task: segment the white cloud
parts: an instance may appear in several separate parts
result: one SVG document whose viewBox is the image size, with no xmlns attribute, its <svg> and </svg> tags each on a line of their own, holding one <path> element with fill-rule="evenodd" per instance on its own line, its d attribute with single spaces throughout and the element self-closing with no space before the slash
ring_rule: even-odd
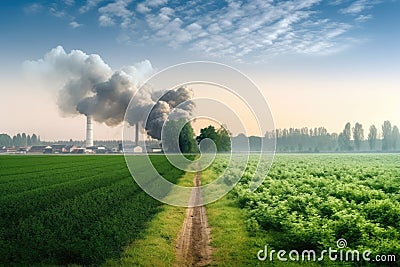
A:
<svg viewBox="0 0 400 267">
<path fill-rule="evenodd" d="M 132 15 L 133 17 L 133 12 L 129 10 L 128 5 L 133 1 L 131 0 L 118 0 L 116 1 L 108 4 L 98 9 L 98 10 L 101 15 L 99 19 L 100 25 L 103 26 L 110 26 L 115 24 L 117 19 L 118 21 L 119 19 L 119 25 L 123 28 L 127 28 L 130 26 L 131 20 Z"/>
<path fill-rule="evenodd" d="M 43 11 L 44 7 L 41 4 L 35 3 L 24 7 L 23 9 L 26 14 L 35 14 L 40 12 Z"/>
<path fill-rule="evenodd" d="M 79 8 L 79 12 L 81 13 L 85 13 L 93 9 L 94 8 L 96 8 L 100 3 L 104 1 L 105 0 L 87 0 L 86 3 L 86 4 Z"/>
<path fill-rule="evenodd" d="M 363 23 L 361 22 L 365 22 L 373 18 L 373 16 L 371 15 L 359 15 L 355 20 L 358 22 Z"/>
<path fill-rule="evenodd" d="M 59 18 L 62 18 L 67 16 L 67 13 L 65 11 L 57 9 L 57 7 L 55 6 L 53 6 L 49 8 L 49 11 L 51 15 Z"/>
<path fill-rule="evenodd" d="M 355 42 L 349 36 L 353 27 L 372 18 L 368 11 L 382 0 L 335 0 L 327 2 L 329 9 L 342 14 L 338 16 L 327 14 L 323 8 L 322 0 L 290 0 L 284 1 L 262 0 L 252 0 L 242 1 L 238 0 L 212 1 L 191 0 L 183 2 L 163 0 L 144 0 L 137 2 L 130 0 L 87 0 L 84 6 L 79 8 L 79 13 L 84 13 L 96 7 L 99 14 L 98 18 L 100 26 L 118 26 L 121 31 L 118 38 L 118 42 L 161 42 L 175 48 L 180 47 L 213 57 L 227 57 L 239 60 L 243 58 L 257 58 L 284 53 L 326 53 L 338 51 Z M 74 22 L 75 18 L 69 20 Z"/>
<path fill-rule="evenodd" d="M 151 9 L 144 4 L 146 3 L 139 3 L 137 6 L 136 10 L 141 13 L 147 13 L 151 11 Z"/>
<path fill-rule="evenodd" d="M 190 8 L 183 7 L 172 9 L 168 7 L 162 7 L 157 12 L 146 15 L 146 21 L 149 28 L 154 31 L 154 35 L 145 36 L 151 40 L 167 42 L 171 47 L 179 47 L 185 44 L 191 50 L 203 52 L 213 57 L 228 57 L 238 59 L 255 53 L 265 55 L 290 52 L 301 53 L 310 53 L 325 52 L 336 45 L 338 40 L 352 27 L 347 24 L 341 24 L 335 28 L 330 27 L 334 23 L 328 19 L 323 20 L 312 17 L 317 13 L 312 8 L 318 6 L 321 0 L 297 0 L 280 2 L 252 0 L 245 2 L 230 1 L 224 8 L 209 9 L 205 12 L 197 4 L 197 9 L 193 6 L 194 2 L 189 2 Z"/>
<path fill-rule="evenodd" d="M 64 0 L 64 3 L 69 6 L 73 6 L 75 4 L 75 0 Z"/>
<path fill-rule="evenodd" d="M 375 5 L 380 3 L 382 1 L 376 0 L 357 0 L 353 2 L 350 5 L 345 8 L 341 9 L 340 12 L 344 14 L 358 14 L 366 10 L 370 9 Z"/>
<path fill-rule="evenodd" d="M 168 2 L 168 0 L 147 0 L 146 3 L 148 6 L 152 7 L 156 7 L 167 4 Z"/>
<path fill-rule="evenodd" d="M 150 12 L 153 8 L 155 8 L 166 5 L 168 2 L 168 0 L 147 0 L 143 2 L 137 4 L 136 9 L 138 12 L 142 13 L 146 13 Z"/>
<path fill-rule="evenodd" d="M 82 26 L 83 25 L 75 21 L 73 21 L 68 24 L 73 28 L 77 28 Z"/>
<path fill-rule="evenodd" d="M 107 27 L 107 26 L 111 26 L 115 25 L 115 22 L 114 21 L 110 16 L 106 15 L 101 15 L 99 18 L 99 22 L 100 26 Z"/>
</svg>

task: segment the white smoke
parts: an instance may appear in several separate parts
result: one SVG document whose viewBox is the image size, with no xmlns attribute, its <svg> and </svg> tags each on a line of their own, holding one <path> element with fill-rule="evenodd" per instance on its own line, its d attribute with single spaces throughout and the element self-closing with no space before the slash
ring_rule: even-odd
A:
<svg viewBox="0 0 400 267">
<path fill-rule="evenodd" d="M 151 89 L 146 89 L 142 88 L 133 98 L 133 103 L 127 113 L 127 120 L 131 125 L 142 122 L 142 127 L 146 129 L 148 135 L 149 135 L 153 138 L 160 140 L 162 127 L 168 119 L 173 120 L 182 118 L 189 119 L 192 115 L 194 107 L 194 103 L 190 100 L 193 98 L 193 90 L 183 86 L 175 90 L 174 89 L 152 92 Z"/>
<path fill-rule="evenodd" d="M 122 122 L 132 96 L 135 96 L 125 119 L 132 125 L 140 122 L 149 135 L 157 139 L 161 139 L 161 129 L 169 114 L 172 110 L 181 117 L 190 117 L 194 106 L 190 100 L 193 96 L 192 90 L 182 86 L 176 90 L 168 90 L 155 92 L 147 88 L 138 89 L 150 75 L 154 73 L 154 69 L 148 59 L 133 65 L 124 67 L 119 70 L 113 71 L 102 59 L 99 55 L 93 54 L 89 55 L 79 50 L 73 50 L 67 54 L 63 48 L 59 46 L 46 53 L 44 58 L 34 61 L 26 61 L 23 65 L 28 74 L 33 74 L 40 77 L 44 80 L 47 87 L 57 90 L 57 105 L 64 116 L 68 116 L 80 114 L 91 115 L 95 121 L 112 126 L 118 125 Z M 149 115 L 145 123 L 147 115 Z"/>
<path fill-rule="evenodd" d="M 47 87 L 52 87 L 58 91 L 57 103 L 62 114 L 66 116 L 80 114 L 91 114 L 94 120 L 112 126 L 117 125 L 122 122 L 126 109 L 133 94 L 146 78 L 154 72 L 151 63 L 147 60 L 143 61 L 132 66 L 128 66 L 124 67 L 120 70 L 114 71 L 103 61 L 99 55 L 93 54 L 89 55 L 79 50 L 73 50 L 69 53 L 66 53 L 62 46 L 58 46 L 46 54 L 43 59 L 35 61 L 28 61 L 24 62 L 24 67 L 26 71 L 42 77 L 42 80 L 47 80 Z"/>
</svg>

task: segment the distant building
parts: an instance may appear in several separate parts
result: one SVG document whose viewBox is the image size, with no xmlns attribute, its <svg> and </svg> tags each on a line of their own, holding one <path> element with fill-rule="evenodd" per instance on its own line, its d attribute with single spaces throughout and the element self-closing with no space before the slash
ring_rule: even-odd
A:
<svg viewBox="0 0 400 267">
<path fill-rule="evenodd" d="M 45 148 L 47 147 L 43 145 L 34 145 L 36 146 L 32 146 L 26 151 L 29 153 L 43 153 Z"/>
<path fill-rule="evenodd" d="M 86 148 L 76 148 L 72 150 L 71 153 L 76 154 L 85 154 L 86 152 Z"/>
<path fill-rule="evenodd" d="M 67 150 L 67 146 L 63 144 L 53 144 L 52 146 L 51 144 L 52 152 L 53 153 L 57 153 L 55 154 L 62 153 L 68 153 L 69 151 Z"/>
<path fill-rule="evenodd" d="M 67 152 L 65 153 L 73 153 L 73 152 L 77 147 L 74 145 L 68 145 L 65 147 Z"/>
<path fill-rule="evenodd" d="M 96 154 L 105 154 L 109 152 L 109 151 L 106 147 L 102 146 L 97 147 L 94 151 Z"/>
<path fill-rule="evenodd" d="M 159 147 L 155 146 L 147 146 L 146 149 L 147 152 L 150 153 L 162 153 L 163 151 L 162 147 L 158 146 Z"/>
<path fill-rule="evenodd" d="M 133 148 L 133 152 L 136 153 L 143 153 L 143 147 L 139 146 L 137 146 Z"/>
<path fill-rule="evenodd" d="M 46 146 L 43 151 L 44 154 L 52 154 L 53 152 L 53 148 L 50 146 Z"/>
</svg>

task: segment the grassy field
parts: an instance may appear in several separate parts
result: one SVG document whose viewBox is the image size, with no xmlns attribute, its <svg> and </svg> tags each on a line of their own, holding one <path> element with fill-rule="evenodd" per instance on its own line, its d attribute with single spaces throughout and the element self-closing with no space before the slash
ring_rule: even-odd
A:
<svg viewBox="0 0 400 267">
<path fill-rule="evenodd" d="M 143 266 L 179 266 L 175 254 L 177 237 L 185 216 L 185 209 L 162 204 L 148 196 L 133 181 L 122 156 L 0 156 L 0 265 L 66 265 Z M 263 185 L 254 194 L 248 191 L 251 175 L 255 169 L 254 162 L 248 165 L 244 177 L 230 194 L 214 203 L 207 205 L 208 220 L 211 228 L 211 244 L 213 248 L 213 266 L 318 265 L 348 265 L 325 260 L 317 263 L 296 261 L 279 262 L 274 255 L 273 262 L 257 260 L 257 252 L 267 245 L 272 249 L 314 249 L 318 251 L 329 247 L 336 248 L 336 241 L 340 238 L 345 238 L 349 249 L 372 250 L 371 258 L 379 254 L 400 255 L 400 156 L 395 154 L 345 155 L 338 154 L 326 155 L 314 154 L 309 155 L 278 155 Z M 165 178 L 180 185 L 191 185 L 194 173 L 185 173 L 172 167 L 163 156 L 152 156 L 152 163 Z M 209 183 L 219 175 L 225 159 L 221 158 L 203 173 L 203 184 Z M 387 262 L 391 267 L 397 263 Z M 235 170 L 231 170 L 230 175 L 235 175 Z M 137 167 L 140 168 L 140 156 Z"/>
<path fill-rule="evenodd" d="M 126 166 L 123 156 L 1 156 L 0 161 L 0 265 L 18 264 L 94 264 L 98 265 L 110 258 L 119 258 L 125 246 L 141 236 L 149 223 L 165 207 L 142 191 L 134 182 Z M 155 156 L 151 159 L 159 172 L 172 182 L 176 182 L 184 173 L 170 165 L 164 157 Z M 138 157 L 138 166 L 140 166 L 140 157 Z"/>
</svg>

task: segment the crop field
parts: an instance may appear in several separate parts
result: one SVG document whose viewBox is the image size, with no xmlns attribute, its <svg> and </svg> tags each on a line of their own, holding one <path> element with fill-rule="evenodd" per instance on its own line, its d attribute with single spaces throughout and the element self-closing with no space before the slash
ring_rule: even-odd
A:
<svg viewBox="0 0 400 267">
<path fill-rule="evenodd" d="M 123 156 L 0 156 L 0 265 L 104 265 L 149 266 L 176 265 L 175 254 L 176 239 L 185 215 L 185 209 L 165 205 L 151 198 L 135 184 L 126 166 Z M 277 155 L 270 171 L 262 185 L 253 193 L 249 192 L 250 178 L 256 167 L 254 160 L 249 163 L 244 176 L 230 193 L 222 199 L 206 206 L 212 239 L 213 259 L 211 266 L 264 266 L 269 264 L 285 266 L 286 262 L 262 262 L 257 259 L 257 252 L 266 245 L 273 249 L 314 249 L 318 251 L 331 247 L 335 249 L 337 240 L 342 238 L 347 241 L 346 249 L 372 250 L 371 258 L 381 254 L 400 256 L 400 154 L 287 154 Z M 172 167 L 164 156 L 153 155 L 151 159 L 158 172 L 171 182 L 189 185 L 194 176 Z M 202 173 L 203 184 L 209 183 L 218 176 L 226 165 L 226 158 L 218 156 L 216 162 Z M 229 176 L 235 176 L 240 170 L 229 170 Z M 325 260 L 321 264 L 328 266 L 333 263 Z M 293 262 L 294 266 L 311 263 Z M 136 161 L 140 169 L 140 155 Z M 397 263 L 385 263 L 392 266 Z"/>
<path fill-rule="evenodd" d="M 162 209 L 162 205 L 142 191 L 133 181 L 122 156 L 0 156 L 0 265 L 20 264 L 24 265 L 33 264 L 99 264 L 110 258 L 118 257 L 126 244 L 136 239 L 151 218 Z M 152 160 L 157 169 L 174 183 L 183 173 L 169 165 L 164 157 L 154 157 Z M 138 157 L 138 166 L 140 166 L 140 157 Z"/>
<path fill-rule="evenodd" d="M 372 263 L 377 255 L 393 255 L 399 260 L 400 251 L 400 156 L 392 154 L 318 155 L 293 155 L 278 155 L 268 175 L 262 185 L 253 193 L 249 191 L 250 178 L 256 167 L 254 163 L 248 165 L 244 177 L 234 189 L 231 196 L 240 208 L 246 210 L 246 227 L 249 233 L 262 236 L 265 244 L 269 245 L 271 249 L 302 250 L 312 249 L 316 251 L 321 251 L 328 248 L 337 249 L 336 240 L 345 239 L 347 243 L 345 249 L 364 251 L 369 249 L 372 253 L 370 257 Z M 214 172 L 219 173 L 221 163 L 213 165 Z M 392 261 L 388 265 L 395 265 Z"/>
</svg>

